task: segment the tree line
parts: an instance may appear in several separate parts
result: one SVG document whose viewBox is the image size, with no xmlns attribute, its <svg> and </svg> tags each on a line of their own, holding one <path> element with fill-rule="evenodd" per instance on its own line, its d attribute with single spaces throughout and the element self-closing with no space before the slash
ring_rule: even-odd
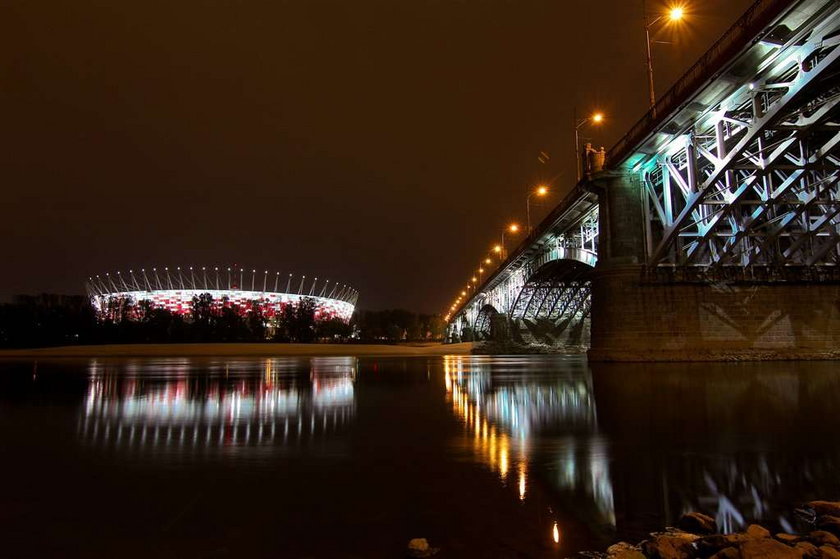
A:
<svg viewBox="0 0 840 559">
<path fill-rule="evenodd" d="M 296 304 L 285 304 L 275 316 L 267 316 L 258 301 L 247 303 L 244 308 L 226 301 L 215 301 L 208 292 L 193 298 L 189 314 L 175 313 L 146 301 L 134 301 L 112 298 L 98 314 L 88 297 L 45 294 L 36 296 L 20 295 L 10 303 L 0 304 L 0 347 L 17 348 L 86 344 L 143 343 L 173 343 L 292 342 L 300 343 L 339 342 L 396 343 L 400 342 L 438 340 L 442 338 L 445 326 L 440 316 L 419 314 L 401 310 L 373 311 L 356 311 L 349 324 L 337 318 L 316 318 L 316 301 L 304 297 Z"/>
</svg>

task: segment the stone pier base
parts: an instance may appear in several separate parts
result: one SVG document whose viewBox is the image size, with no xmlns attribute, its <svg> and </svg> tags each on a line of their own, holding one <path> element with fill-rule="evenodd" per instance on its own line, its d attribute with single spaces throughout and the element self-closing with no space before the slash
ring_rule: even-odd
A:
<svg viewBox="0 0 840 559">
<path fill-rule="evenodd" d="M 686 361 L 828 359 L 840 358 L 840 283 L 787 283 L 729 281 L 717 283 L 656 281 L 645 278 L 641 266 L 627 266 L 596 270 L 592 284 L 592 331 L 589 358 L 594 361 Z"/>
</svg>

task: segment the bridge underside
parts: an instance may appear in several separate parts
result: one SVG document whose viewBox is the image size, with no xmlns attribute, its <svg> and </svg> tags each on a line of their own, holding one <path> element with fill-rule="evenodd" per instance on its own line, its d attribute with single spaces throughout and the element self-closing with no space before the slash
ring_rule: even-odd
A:
<svg viewBox="0 0 840 559">
<path fill-rule="evenodd" d="M 492 340 L 501 342 L 510 341 L 527 344 L 540 344 L 578 348 L 586 348 L 589 344 L 591 296 L 590 276 L 594 267 L 576 260 L 558 259 L 543 265 L 525 281 L 508 311 L 502 312 L 491 304 L 484 304 L 478 312 L 472 325 L 468 320 L 462 320 L 456 332 L 461 338 L 479 341 Z"/>
<path fill-rule="evenodd" d="M 533 275 L 523 287 L 510 312 L 512 336 L 517 342 L 546 344 L 556 346 L 588 347 L 590 335 L 591 288 L 590 277 L 593 268 L 586 264 L 571 260 L 558 260 L 545 265 Z"/>
</svg>

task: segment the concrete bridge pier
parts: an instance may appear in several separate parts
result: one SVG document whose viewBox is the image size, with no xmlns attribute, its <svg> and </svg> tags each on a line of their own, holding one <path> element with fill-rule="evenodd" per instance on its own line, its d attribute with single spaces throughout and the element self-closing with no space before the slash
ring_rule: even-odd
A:
<svg viewBox="0 0 840 559">
<path fill-rule="evenodd" d="M 693 266 L 645 267 L 646 235 L 641 183 L 638 174 L 609 171 L 593 176 L 586 187 L 599 195 L 600 229 L 599 259 L 592 276 L 592 315 L 590 361 L 643 361 L 837 358 L 840 352 L 840 275 L 803 266 L 755 269 L 747 277 L 742 268 L 710 270 Z"/>
</svg>

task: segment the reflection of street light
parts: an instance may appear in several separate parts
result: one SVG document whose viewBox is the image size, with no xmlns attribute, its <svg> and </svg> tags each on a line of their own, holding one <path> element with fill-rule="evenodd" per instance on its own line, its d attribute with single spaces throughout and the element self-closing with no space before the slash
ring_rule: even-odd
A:
<svg viewBox="0 0 840 559">
<path fill-rule="evenodd" d="M 530 200 L 533 195 L 541 196 L 546 196 L 548 193 L 548 188 L 543 185 L 539 185 L 536 189 L 529 193 L 526 199 L 526 218 L 527 222 L 528 232 L 530 234 L 532 230 L 530 216 Z"/>
<path fill-rule="evenodd" d="M 666 23 L 675 23 L 683 20 L 685 15 L 685 8 L 679 5 L 673 6 L 668 10 L 668 12 L 657 17 L 651 21 L 648 21 L 648 16 L 644 0 L 643 0 L 644 20 L 644 25 L 646 37 L 646 46 L 648 77 L 650 108 L 654 109 L 656 101 L 655 96 L 653 72 L 650 31 L 653 25 L 665 18 Z"/>
<path fill-rule="evenodd" d="M 580 182 L 581 176 L 581 165 L 580 146 L 579 131 L 582 126 L 588 123 L 601 124 L 604 119 L 604 114 L 597 112 L 579 121 L 578 122 L 576 110 L 575 110 L 574 115 L 575 129 L 574 127 L 575 139 L 575 160 L 576 176 L 577 182 Z"/>
</svg>

